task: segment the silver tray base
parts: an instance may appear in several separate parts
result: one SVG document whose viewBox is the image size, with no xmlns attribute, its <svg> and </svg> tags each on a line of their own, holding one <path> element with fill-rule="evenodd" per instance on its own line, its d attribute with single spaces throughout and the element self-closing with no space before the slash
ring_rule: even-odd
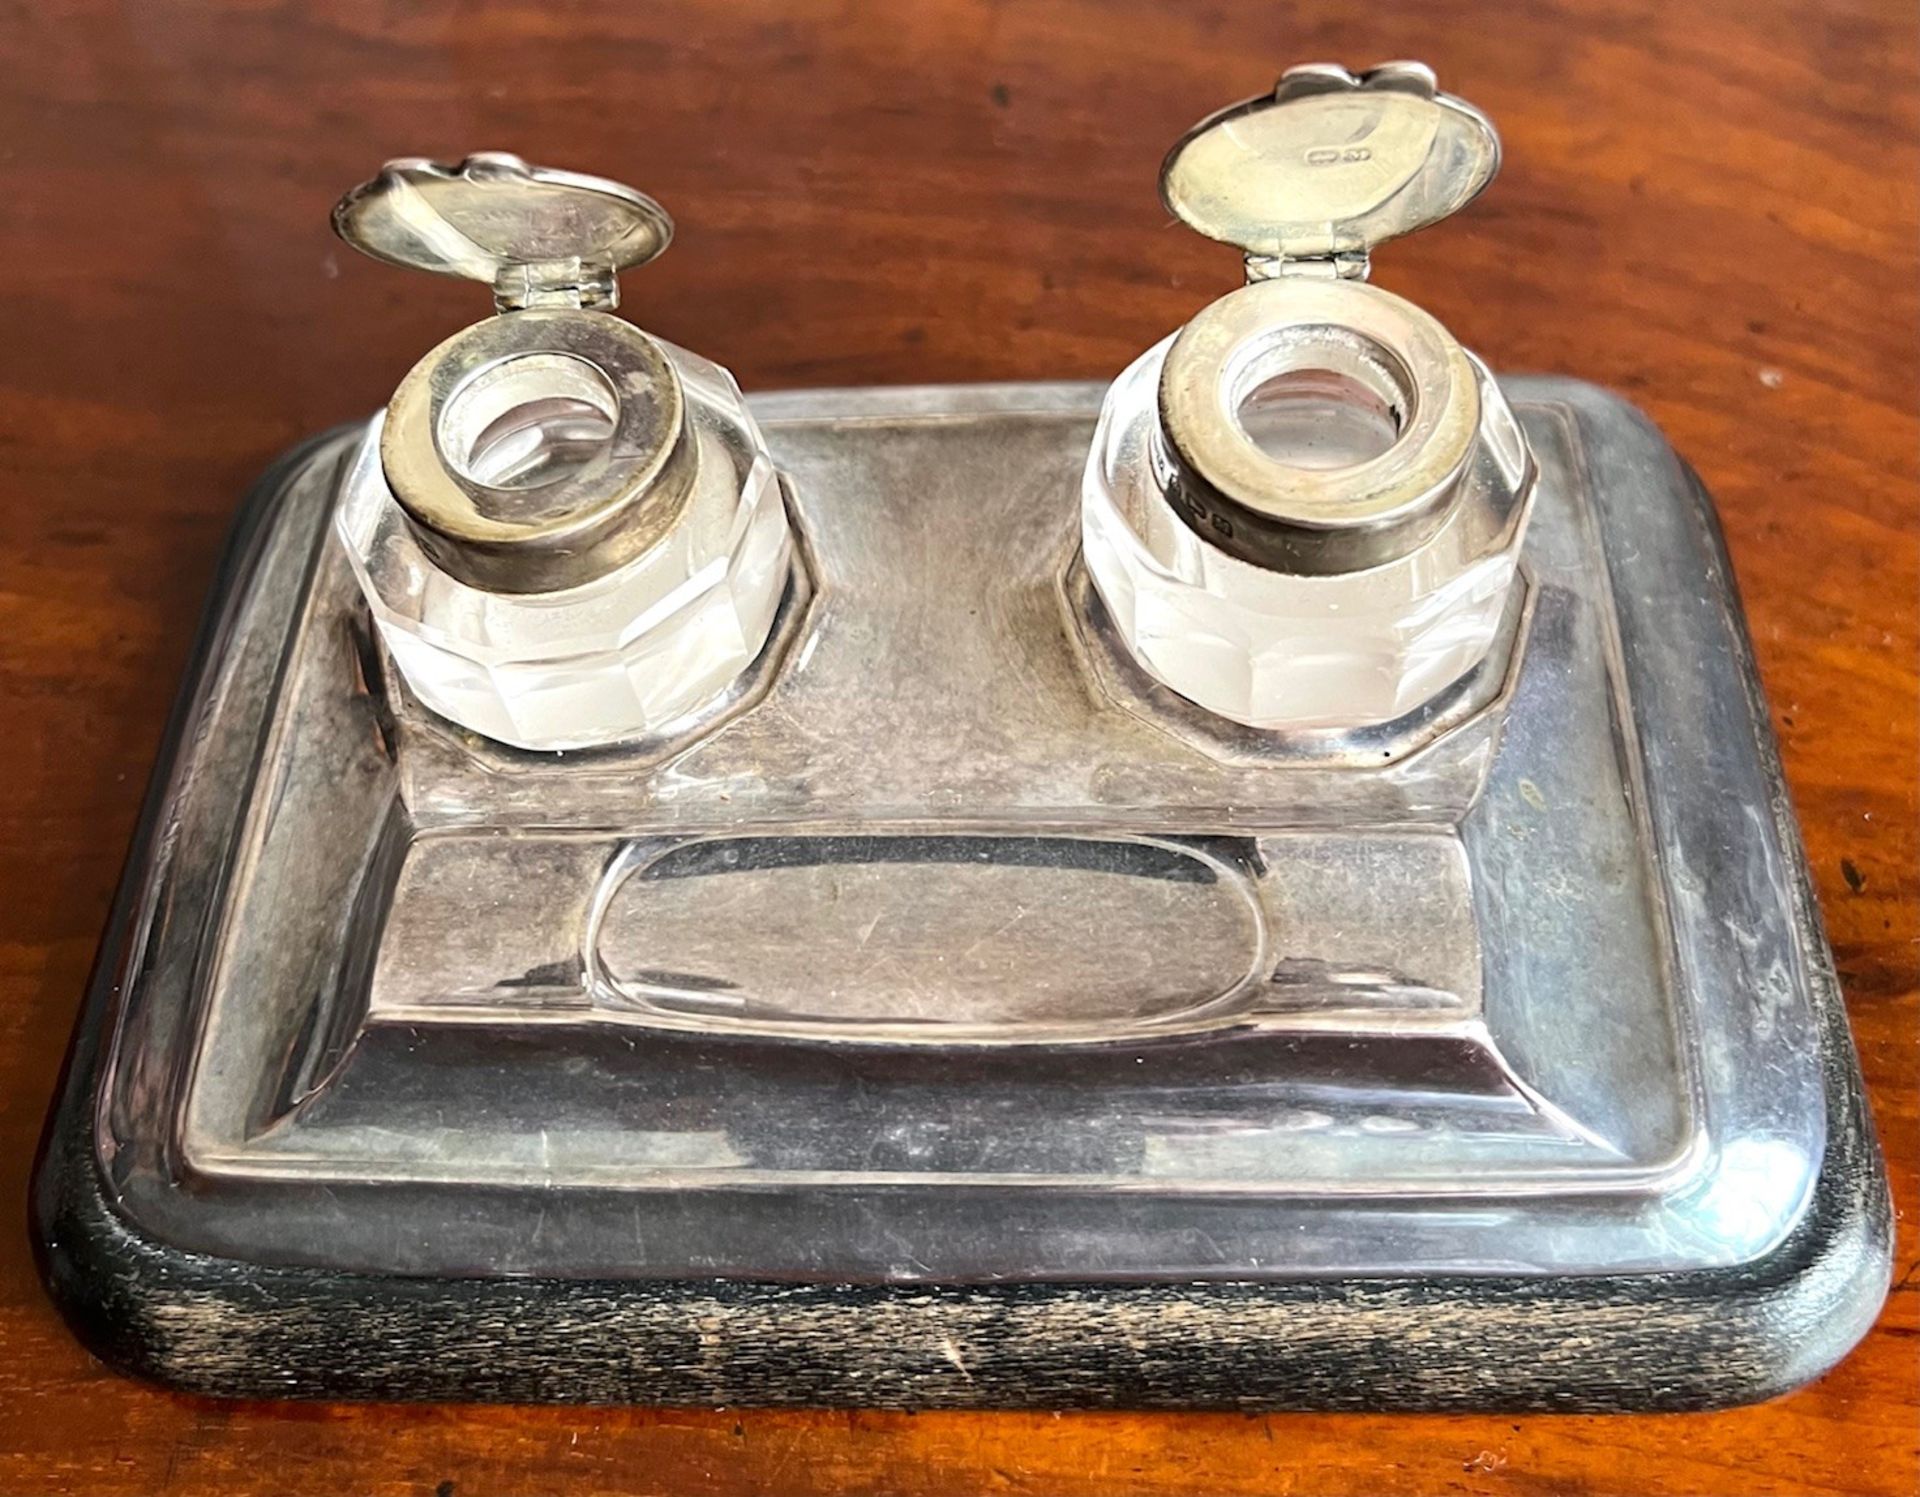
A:
<svg viewBox="0 0 1920 1497">
<path fill-rule="evenodd" d="M 1756 1397 L 1825 1366 L 1863 1333 L 1886 1287 L 1885 1189 L 1723 552 L 1704 496 L 1655 431 L 1614 398 L 1570 380 L 1509 380 L 1543 469 L 1521 596 L 1493 661 L 1421 715 L 1366 734 L 1281 740 L 1224 726 L 1146 680 L 1117 647 L 1076 563 L 1077 480 L 1101 389 L 1060 385 L 809 392 L 756 397 L 807 557 L 767 652 L 725 702 L 643 745 L 555 756 L 502 750 L 426 713 L 388 669 L 327 523 L 350 431 L 313 443 L 270 477 L 242 524 L 132 864 L 40 1181 L 50 1278 L 81 1331 L 118 1361 L 214 1392 L 256 1390 L 269 1346 L 319 1305 L 369 1338 L 357 1370 L 330 1355 L 281 1374 L 289 1392 L 787 1401 L 1615 1407 Z M 1633 1383 L 1660 1314 L 1721 1328 L 1717 1368 Z M 524 1352 L 458 1373 L 396 1365 L 435 1295 L 441 1342 L 475 1354 L 511 1332 Z M 651 1353 L 597 1365 L 584 1305 Z M 1552 1317 L 1614 1368 L 1537 1359 Z M 199 1265 L 207 1317 L 152 1319 Z M 1824 1318 L 1789 1349 L 1775 1322 L 1812 1294 Z M 102 1327 L 106 1264 L 140 1309 Z M 1352 1341 L 1393 1329 L 1422 1350 L 1359 1356 Z"/>
</svg>

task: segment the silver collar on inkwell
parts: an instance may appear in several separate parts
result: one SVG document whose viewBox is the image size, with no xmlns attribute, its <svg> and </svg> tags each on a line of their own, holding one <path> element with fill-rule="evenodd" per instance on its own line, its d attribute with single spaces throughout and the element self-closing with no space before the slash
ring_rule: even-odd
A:
<svg viewBox="0 0 1920 1497">
<path fill-rule="evenodd" d="M 1357 76 L 1330 64 L 1290 69 L 1273 93 L 1232 106 L 1198 124 L 1173 147 L 1161 169 L 1161 195 L 1168 209 L 1196 231 L 1244 250 L 1248 284 L 1204 308 L 1175 338 L 1158 385 L 1164 486 L 1183 519 L 1210 543 L 1254 565 L 1297 574 L 1349 573 L 1404 557 L 1438 532 L 1451 512 L 1474 448 L 1482 404 L 1474 369 L 1461 345 L 1426 311 L 1366 283 L 1373 246 L 1451 215 L 1475 196 L 1498 171 L 1501 147 L 1491 123 L 1470 105 L 1438 91 L 1434 73 L 1422 64 L 1396 61 Z M 1375 403 L 1397 434 L 1385 452 L 1357 464 L 1315 469 L 1284 463 L 1262 450 L 1239 416 L 1244 401 L 1263 384 L 1297 370 L 1339 379 L 1350 398 Z"/>
<path fill-rule="evenodd" d="M 485 152 L 449 167 L 414 158 L 391 161 L 376 178 L 351 191 L 334 209 L 333 227 L 353 247 L 388 263 L 488 283 L 499 314 L 451 336 L 418 362 L 398 387 L 387 410 L 379 454 L 387 483 L 427 555 L 454 578 L 492 592 L 527 593 L 565 589 L 604 575 L 646 550 L 671 529 L 688 499 L 696 459 L 679 378 L 655 342 L 616 315 L 618 272 L 659 256 L 672 238 L 672 220 L 654 200 L 617 182 L 530 166 L 514 155 Z"/>
</svg>

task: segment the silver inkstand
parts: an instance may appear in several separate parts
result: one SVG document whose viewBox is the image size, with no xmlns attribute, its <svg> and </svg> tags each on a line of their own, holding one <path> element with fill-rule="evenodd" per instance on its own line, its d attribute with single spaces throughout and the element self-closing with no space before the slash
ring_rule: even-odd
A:
<svg viewBox="0 0 1920 1497">
<path fill-rule="evenodd" d="M 1656 430 L 1618 398 L 1568 378 L 1496 378 L 1429 314 L 1367 281 L 1375 245 L 1459 210 L 1498 168 L 1494 128 L 1415 63 L 1358 74 L 1315 65 L 1194 128 L 1162 167 L 1171 212 L 1244 253 L 1247 276 L 1113 382 L 740 393 L 725 371 L 614 316 L 615 274 L 666 247 L 666 214 L 633 190 L 496 156 L 394 163 L 336 210 L 341 234 L 379 258 L 489 283 L 499 312 L 428 353 L 377 418 L 309 441 L 270 470 L 241 514 L 105 942 L 35 1186 L 45 1276 L 76 1331 L 111 1363 L 200 1392 L 252 1396 L 783 1404 L 1615 1410 L 1714 1406 L 1766 1397 L 1819 1374 L 1867 1331 L 1887 1289 L 1890 1207 L 1839 996 L 1711 504 Z"/>
</svg>

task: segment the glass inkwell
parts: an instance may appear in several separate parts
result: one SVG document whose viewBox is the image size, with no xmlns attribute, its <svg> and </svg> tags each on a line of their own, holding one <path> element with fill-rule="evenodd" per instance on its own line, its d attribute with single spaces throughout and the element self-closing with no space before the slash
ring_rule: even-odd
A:
<svg viewBox="0 0 1920 1497">
<path fill-rule="evenodd" d="M 646 263 L 668 247 L 672 222 L 649 197 L 605 180 L 530 167 L 512 155 L 481 154 L 448 168 L 418 160 L 396 161 L 337 205 L 333 225 L 349 243 L 382 261 L 489 284 L 498 315 L 449 337 L 414 366 L 360 446 L 343 497 L 338 526 L 388 651 L 419 701 L 461 726 L 521 749 L 569 749 L 643 738 L 714 700 L 763 648 L 790 575 L 793 550 L 774 463 L 732 377 L 715 363 L 649 336 L 615 315 L 618 270 Z"/>
<path fill-rule="evenodd" d="M 1170 152 L 1160 174 L 1163 201 L 1186 225 L 1244 251 L 1248 281 L 1141 356 L 1117 379 L 1104 404 L 1082 490 L 1086 566 L 1127 650 L 1158 680 L 1212 712 L 1259 729 L 1345 729 L 1376 726 L 1414 712 L 1480 665 L 1495 646 L 1516 575 L 1536 475 L 1524 432 L 1486 366 L 1425 311 L 1366 282 L 1375 245 L 1454 213 L 1489 183 L 1500 163 L 1498 136 L 1478 110 L 1439 91 L 1424 65 L 1396 62 L 1359 76 L 1323 64 L 1290 70 L 1273 93 L 1230 107 L 1196 126 Z"/>
</svg>

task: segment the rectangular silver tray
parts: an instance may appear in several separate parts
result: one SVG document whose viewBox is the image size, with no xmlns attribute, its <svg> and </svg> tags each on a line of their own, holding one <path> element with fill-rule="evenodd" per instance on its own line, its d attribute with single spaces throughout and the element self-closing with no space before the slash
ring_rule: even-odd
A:
<svg viewBox="0 0 1920 1497">
<path fill-rule="evenodd" d="M 1702 496 L 1657 433 L 1620 401 L 1571 380 L 1508 381 L 1542 467 L 1512 658 L 1411 723 L 1330 746 L 1228 731 L 1128 670 L 1076 566 L 1078 481 L 1101 387 L 1044 385 L 807 392 L 756 397 L 807 558 L 766 653 L 718 714 L 622 750 L 534 755 L 493 746 L 426 713 L 387 669 L 327 520 L 351 431 L 310 446 L 276 481 L 232 573 L 108 968 L 114 1015 L 88 1125 L 104 1201 L 141 1238 L 258 1270 L 482 1280 L 900 1285 L 1289 1283 L 1439 1276 L 1513 1282 L 1719 1271 L 1768 1260 L 1815 1219 L 1847 1046 L 1723 555 Z M 1869 1241 L 1825 1334 L 1842 1349 L 1878 1303 Z"/>
</svg>

